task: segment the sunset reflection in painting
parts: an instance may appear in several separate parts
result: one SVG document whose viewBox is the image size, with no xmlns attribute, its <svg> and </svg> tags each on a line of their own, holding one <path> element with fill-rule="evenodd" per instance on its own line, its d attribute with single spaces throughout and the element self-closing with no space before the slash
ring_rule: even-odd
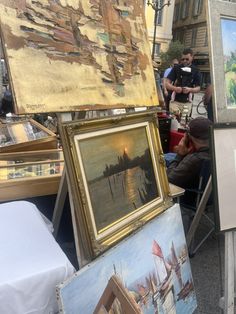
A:
<svg viewBox="0 0 236 314">
<path fill-rule="evenodd" d="M 98 232 L 103 229 L 122 218 L 134 212 L 160 196 L 154 167 L 153 157 L 149 145 L 147 133 L 145 127 L 138 127 L 138 128 L 122 130 L 118 132 L 108 132 L 98 136 L 94 136 L 78 141 L 78 145 L 82 162 L 84 166 L 84 174 L 86 178 L 93 213 L 96 226 Z"/>
</svg>

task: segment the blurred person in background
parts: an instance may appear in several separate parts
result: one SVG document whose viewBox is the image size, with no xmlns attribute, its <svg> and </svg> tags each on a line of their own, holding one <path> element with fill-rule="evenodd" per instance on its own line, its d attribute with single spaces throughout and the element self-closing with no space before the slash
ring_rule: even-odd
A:
<svg viewBox="0 0 236 314">
<path fill-rule="evenodd" d="M 171 97 L 172 91 L 168 90 L 166 85 L 167 79 L 167 78 L 173 67 L 179 64 L 178 58 L 177 60 L 176 58 L 172 60 L 172 62 L 171 66 L 164 71 L 163 79 L 162 81 L 162 85 L 164 97 L 166 108 L 167 111 L 169 111 L 169 103 L 171 99 Z"/>
</svg>

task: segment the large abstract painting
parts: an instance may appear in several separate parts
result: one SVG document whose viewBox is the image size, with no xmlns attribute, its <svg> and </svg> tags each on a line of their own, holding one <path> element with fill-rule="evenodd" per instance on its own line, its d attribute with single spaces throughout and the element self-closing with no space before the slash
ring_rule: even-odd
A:
<svg viewBox="0 0 236 314">
<path fill-rule="evenodd" d="M 19 0 L 0 0 L 1 34 L 12 87 L 16 110 L 19 113 L 25 113 L 71 111 L 87 109 L 115 108 L 129 106 L 153 106 L 158 104 L 157 96 L 144 15 L 143 1 L 138 0 Z"/>
<path fill-rule="evenodd" d="M 111 276 L 115 274 L 119 277 L 123 284 L 137 303 L 142 314 L 181 314 L 186 313 L 190 314 L 194 312 L 197 306 L 192 277 L 184 233 L 179 205 L 176 204 L 163 213 L 153 221 L 147 224 L 140 230 L 112 249 L 92 263 L 86 266 L 78 272 L 74 277 L 58 287 L 59 297 L 61 310 L 66 314 L 75 314 L 79 313 L 88 314 L 92 314 Z M 118 311 L 113 313 L 123 313 Z"/>
</svg>

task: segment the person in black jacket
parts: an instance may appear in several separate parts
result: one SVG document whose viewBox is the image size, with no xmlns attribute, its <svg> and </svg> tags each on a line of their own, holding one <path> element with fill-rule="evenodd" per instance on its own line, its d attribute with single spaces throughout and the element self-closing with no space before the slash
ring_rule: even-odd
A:
<svg viewBox="0 0 236 314">
<path fill-rule="evenodd" d="M 169 182 L 185 189 L 194 189 L 198 188 L 200 174 L 203 164 L 205 160 L 210 160 L 209 145 L 209 128 L 212 123 L 209 119 L 202 117 L 198 117 L 190 121 L 187 131 L 184 136 L 181 140 L 176 149 L 177 154 L 173 161 L 172 161 L 167 169 L 167 174 Z M 189 191 L 185 191 L 185 194 L 181 198 L 180 203 L 183 222 L 185 233 L 189 230 L 190 222 L 193 217 L 193 213 L 185 208 L 194 206 L 196 202 L 196 198 L 197 194 Z M 184 208 L 181 204 L 185 204 Z"/>
<path fill-rule="evenodd" d="M 190 49 L 185 49 L 182 54 L 181 63 L 173 68 L 167 77 L 166 84 L 167 89 L 172 92 L 172 99 L 170 103 L 170 112 L 174 113 L 179 119 L 184 124 L 186 116 L 190 116 L 192 108 L 192 100 L 193 94 L 200 91 L 201 77 L 199 70 L 192 64 L 193 58 L 193 51 Z"/>
<path fill-rule="evenodd" d="M 188 126 L 188 129 L 184 136 L 181 140 L 176 148 L 177 155 L 176 156 L 167 169 L 167 174 L 169 182 L 183 188 L 196 188 L 198 184 L 200 171 L 202 164 L 202 160 L 210 158 L 209 151 L 209 128 L 212 123 L 209 119 L 202 117 L 198 117 L 192 120 L 191 120 Z"/>
</svg>

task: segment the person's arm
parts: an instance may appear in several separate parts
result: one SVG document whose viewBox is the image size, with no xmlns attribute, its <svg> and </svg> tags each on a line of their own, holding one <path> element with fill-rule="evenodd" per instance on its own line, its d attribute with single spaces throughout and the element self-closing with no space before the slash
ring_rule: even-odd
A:
<svg viewBox="0 0 236 314">
<path fill-rule="evenodd" d="M 169 68 L 167 69 L 166 69 L 164 73 L 162 82 L 163 92 L 166 97 L 168 96 L 168 90 L 166 85 L 167 79 L 167 77 L 171 71 L 171 69 Z"/>
<path fill-rule="evenodd" d="M 211 84 L 209 85 L 208 85 L 206 89 L 203 97 L 204 105 L 208 105 L 210 103 L 212 96 L 213 89 Z"/>
<path fill-rule="evenodd" d="M 196 70 L 194 71 L 196 71 L 193 78 L 193 87 L 183 87 L 183 93 L 186 94 L 193 93 L 191 94 L 198 93 L 200 91 L 201 79 L 201 75 L 199 71 L 195 68 Z"/>
<path fill-rule="evenodd" d="M 165 77 L 163 77 L 162 84 L 163 88 L 163 92 L 166 97 L 168 96 L 168 91 L 166 86 L 166 82 L 167 78 Z"/>
<path fill-rule="evenodd" d="M 171 82 L 175 82 L 177 78 L 177 74 L 176 70 L 177 71 L 176 67 L 174 67 L 169 74 L 166 79 L 165 85 L 167 89 L 168 90 L 173 91 L 177 93 L 182 93 L 182 87 L 178 86 L 174 86 L 176 85 Z"/>
<path fill-rule="evenodd" d="M 196 154 L 189 154 L 184 157 L 177 155 L 176 157 L 171 163 L 167 169 L 167 171 L 168 181 L 173 184 L 174 184 L 183 188 L 186 188 L 190 186 L 193 179 L 199 171 L 199 166 L 198 168 L 199 161 L 195 155 Z"/>
<path fill-rule="evenodd" d="M 196 93 L 200 91 L 200 86 L 195 86 L 197 87 L 184 87 L 183 86 L 182 91 L 184 94 L 195 93 Z"/>
<path fill-rule="evenodd" d="M 172 161 L 167 170 L 167 174 L 169 182 L 182 187 L 184 188 L 189 181 L 191 181 L 191 178 L 193 174 L 194 174 L 196 170 L 194 166 L 193 157 L 190 153 L 191 152 L 193 147 L 192 146 L 190 142 L 190 140 L 187 134 L 185 133 L 184 137 L 181 139 L 176 149 L 177 155 L 173 161 Z"/>
<path fill-rule="evenodd" d="M 177 93 L 181 93 L 182 91 L 182 87 L 178 86 L 175 86 L 169 78 L 166 78 L 165 87 L 166 85 L 167 90 L 174 91 Z"/>
</svg>

